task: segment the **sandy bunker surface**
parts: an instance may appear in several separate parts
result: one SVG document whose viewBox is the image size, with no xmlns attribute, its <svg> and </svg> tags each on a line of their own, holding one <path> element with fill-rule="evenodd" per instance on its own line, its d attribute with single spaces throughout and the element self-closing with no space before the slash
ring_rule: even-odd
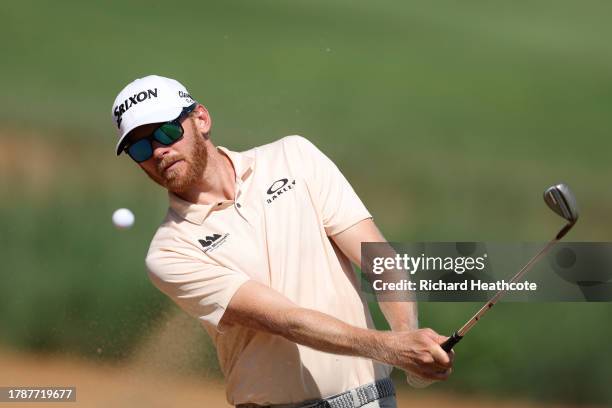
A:
<svg viewBox="0 0 612 408">
<path fill-rule="evenodd" d="M 0 386 L 75 386 L 77 390 L 77 403 L 0 403 L 0 408 L 7 406 L 28 407 L 132 407 L 230 407 L 225 398 L 223 383 L 219 380 L 189 376 L 180 376 L 143 369 L 133 365 L 121 365 L 103 364 L 60 356 L 45 356 L 14 352 L 3 348 L 0 352 Z M 399 386 L 398 391 L 399 407 L 472 408 L 483 408 L 487 407 L 510 408 L 562 407 L 562 405 L 544 405 L 532 403 L 512 401 L 501 401 L 436 394 L 433 390 L 426 392 L 416 392 L 407 387 Z"/>
</svg>

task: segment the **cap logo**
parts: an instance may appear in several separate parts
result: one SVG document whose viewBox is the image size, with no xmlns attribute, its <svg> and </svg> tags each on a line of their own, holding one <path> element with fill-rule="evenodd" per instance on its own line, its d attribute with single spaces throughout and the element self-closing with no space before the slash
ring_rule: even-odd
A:
<svg viewBox="0 0 612 408">
<path fill-rule="evenodd" d="M 193 103 L 194 101 L 190 94 L 186 92 L 180 91 L 179 89 L 178 93 L 179 97 L 187 99 L 188 102 Z"/>
<path fill-rule="evenodd" d="M 149 89 L 145 91 L 142 91 L 131 96 L 123 102 L 115 107 L 113 112 L 116 119 L 117 125 L 119 127 L 121 123 L 122 119 L 122 115 L 126 112 L 133 106 L 137 104 L 153 97 L 157 98 L 158 90 L 156 87 L 154 90 Z"/>
</svg>

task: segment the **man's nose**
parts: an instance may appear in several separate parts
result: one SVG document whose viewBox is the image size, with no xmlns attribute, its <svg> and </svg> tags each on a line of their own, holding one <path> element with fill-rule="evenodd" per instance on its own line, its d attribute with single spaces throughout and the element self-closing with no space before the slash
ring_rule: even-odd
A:
<svg viewBox="0 0 612 408">
<path fill-rule="evenodd" d="M 153 155 L 155 158 L 160 159 L 171 151 L 171 146 L 167 146 L 155 141 L 152 142 Z"/>
</svg>

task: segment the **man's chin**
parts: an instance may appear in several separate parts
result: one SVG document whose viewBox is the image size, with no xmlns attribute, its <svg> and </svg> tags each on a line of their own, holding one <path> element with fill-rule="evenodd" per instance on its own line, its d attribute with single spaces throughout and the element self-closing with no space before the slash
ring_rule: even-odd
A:
<svg viewBox="0 0 612 408">
<path fill-rule="evenodd" d="M 193 180 L 186 174 L 179 173 L 177 174 L 170 174 L 166 177 L 164 177 L 164 183 L 166 188 L 170 191 L 174 193 L 182 193 L 188 190 L 191 185 L 193 184 Z"/>
<path fill-rule="evenodd" d="M 172 192 L 176 193 L 180 193 L 185 191 L 186 189 L 186 184 L 184 180 L 180 178 L 174 178 L 170 179 L 166 179 L 165 182 L 165 187 Z"/>
<path fill-rule="evenodd" d="M 177 194 L 185 193 L 196 184 L 198 178 L 201 178 L 202 169 L 201 172 L 196 165 L 194 168 L 193 164 L 184 159 L 183 159 L 176 162 L 171 166 L 167 168 L 160 173 L 158 172 L 153 178 L 157 183 L 171 192 Z"/>
</svg>

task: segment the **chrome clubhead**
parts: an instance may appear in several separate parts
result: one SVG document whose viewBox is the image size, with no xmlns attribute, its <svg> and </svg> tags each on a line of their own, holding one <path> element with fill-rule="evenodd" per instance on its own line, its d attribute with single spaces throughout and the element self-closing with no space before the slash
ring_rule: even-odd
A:
<svg viewBox="0 0 612 408">
<path fill-rule="evenodd" d="M 554 185 L 546 189 L 544 193 L 544 200 L 548 206 L 550 208 L 556 213 L 565 219 L 568 223 L 560 232 L 557 236 L 557 240 L 566 234 L 569 230 L 576 222 L 579 216 L 576 200 L 572 192 L 566 184 L 560 183 L 561 184 Z"/>
</svg>

